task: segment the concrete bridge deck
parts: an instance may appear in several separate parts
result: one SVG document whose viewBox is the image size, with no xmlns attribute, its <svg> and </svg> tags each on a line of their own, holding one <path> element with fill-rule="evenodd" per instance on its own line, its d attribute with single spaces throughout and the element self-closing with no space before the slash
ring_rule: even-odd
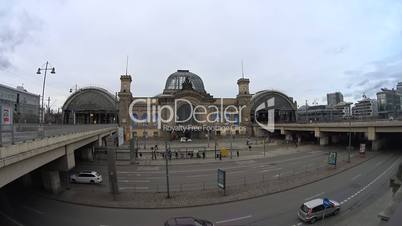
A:
<svg viewBox="0 0 402 226">
<path fill-rule="evenodd" d="M 91 127 L 84 131 L 82 129 L 75 130 L 75 132 L 47 137 L 40 139 L 30 140 L 20 143 L 3 147 L 0 147 L 0 187 L 34 170 L 51 162 L 55 164 L 50 168 L 54 171 L 67 171 L 75 166 L 75 160 L 74 151 L 90 144 L 93 146 L 102 145 L 102 138 L 116 132 L 118 126 L 114 125 L 108 125 L 110 126 Z M 92 150 L 86 150 L 90 152 Z"/>
</svg>

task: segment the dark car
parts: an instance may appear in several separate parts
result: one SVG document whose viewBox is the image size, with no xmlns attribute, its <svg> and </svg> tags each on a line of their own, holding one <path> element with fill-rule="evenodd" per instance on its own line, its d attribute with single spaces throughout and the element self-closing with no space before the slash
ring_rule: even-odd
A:
<svg viewBox="0 0 402 226">
<path fill-rule="evenodd" d="M 176 217 L 167 220 L 164 225 L 167 226 L 211 226 L 215 225 L 213 223 L 209 221 L 196 218 L 192 217 Z"/>
</svg>

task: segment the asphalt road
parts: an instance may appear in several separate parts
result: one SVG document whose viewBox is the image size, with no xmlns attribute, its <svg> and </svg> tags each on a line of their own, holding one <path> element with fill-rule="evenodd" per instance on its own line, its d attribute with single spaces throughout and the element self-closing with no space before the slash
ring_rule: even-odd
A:
<svg viewBox="0 0 402 226">
<path fill-rule="evenodd" d="M 394 174 L 401 157 L 393 153 L 383 153 L 353 168 L 331 177 L 299 188 L 275 194 L 247 200 L 222 204 L 191 208 L 157 209 L 150 210 L 142 209 L 119 209 L 99 208 L 68 204 L 33 196 L 28 193 L 15 196 L 11 195 L 8 197 L 10 201 L 9 208 L 15 213 L 9 215 L 21 225 L 44 226 L 87 226 L 96 225 L 123 226 L 134 225 L 143 226 L 162 225 L 165 220 L 174 216 L 195 216 L 210 220 L 219 226 L 230 225 L 282 225 L 286 226 L 303 224 L 296 218 L 296 211 L 303 202 L 316 197 L 326 197 L 342 202 L 342 209 L 339 215 L 326 219 L 325 225 L 334 225 L 338 222 L 343 222 L 354 215 L 362 208 L 372 202 L 373 195 L 383 192 L 387 189 L 387 183 L 390 176 Z"/>
<path fill-rule="evenodd" d="M 226 170 L 227 180 L 226 182 L 228 187 L 235 185 L 257 183 L 263 180 L 273 180 L 302 171 L 314 171 L 318 167 L 326 164 L 328 150 L 323 151 L 315 150 L 268 158 L 228 162 L 216 160 L 218 161 L 204 164 L 201 159 L 199 164 L 174 164 L 169 166 L 169 173 L 171 190 L 182 191 L 192 191 L 216 187 L 217 168 Z M 142 166 L 125 165 L 117 167 L 117 171 L 120 190 L 150 192 L 158 191 L 165 189 L 166 177 L 164 165 L 148 166 Z M 103 164 L 81 163 L 76 166 L 75 171 L 86 170 L 95 170 L 99 172 L 103 175 L 107 175 L 107 167 Z M 83 189 L 92 189 L 93 186 L 81 184 L 71 184 L 72 189 L 76 188 Z M 98 187 L 108 190 L 108 177 L 104 176 L 104 183 Z M 332 148 L 332 150 L 337 150 L 339 154 L 339 159 L 345 158 L 346 152 L 339 149 Z"/>
</svg>

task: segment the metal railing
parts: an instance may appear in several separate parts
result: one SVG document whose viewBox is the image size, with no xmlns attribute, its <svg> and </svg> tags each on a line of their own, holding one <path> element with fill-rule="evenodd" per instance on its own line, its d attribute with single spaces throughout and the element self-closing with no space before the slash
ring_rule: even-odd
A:
<svg viewBox="0 0 402 226">
<path fill-rule="evenodd" d="M 49 125 L 45 125 L 44 124 L 42 128 L 39 124 L 16 124 L 12 125 L 6 125 L 0 126 L 0 147 L 30 140 L 41 139 L 46 137 L 50 137 L 54 136 L 74 133 L 87 131 L 105 128 L 116 127 L 118 126 L 115 124 L 91 124 L 73 125 L 55 124 Z"/>
</svg>

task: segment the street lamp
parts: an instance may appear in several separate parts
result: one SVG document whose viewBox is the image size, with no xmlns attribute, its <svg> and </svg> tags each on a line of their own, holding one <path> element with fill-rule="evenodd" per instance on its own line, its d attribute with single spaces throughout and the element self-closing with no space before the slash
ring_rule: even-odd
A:
<svg viewBox="0 0 402 226">
<path fill-rule="evenodd" d="M 44 95 L 45 87 L 47 72 L 48 70 L 52 71 L 49 73 L 54 74 L 55 74 L 55 67 L 50 67 L 48 61 L 46 61 L 45 68 L 41 68 L 39 67 L 36 73 L 36 74 L 40 75 L 42 70 L 43 72 L 44 70 L 44 76 L 42 90 L 42 100 L 41 107 L 40 124 L 42 125 L 44 122 Z"/>
<path fill-rule="evenodd" d="M 348 151 L 348 158 L 347 162 L 350 163 L 351 159 L 350 160 L 351 156 L 351 143 L 352 127 L 351 128 L 352 113 L 349 105 L 348 117 L 349 121 L 349 136 Z"/>
</svg>

